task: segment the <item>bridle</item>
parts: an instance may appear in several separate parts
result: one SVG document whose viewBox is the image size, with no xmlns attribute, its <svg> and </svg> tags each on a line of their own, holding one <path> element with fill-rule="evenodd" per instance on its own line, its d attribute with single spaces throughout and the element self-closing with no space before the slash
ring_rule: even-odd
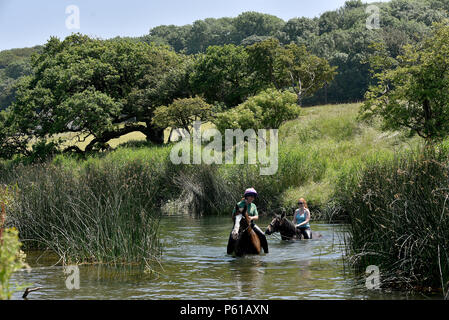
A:
<svg viewBox="0 0 449 320">
<path fill-rule="evenodd" d="M 276 232 L 277 232 L 279 231 L 274 231 L 274 227 L 273 222 L 278 220 L 280 217 L 278 216 L 274 218 L 269 225 L 271 233 L 272 234 Z M 279 221 L 278 223 L 280 223 Z"/>
</svg>

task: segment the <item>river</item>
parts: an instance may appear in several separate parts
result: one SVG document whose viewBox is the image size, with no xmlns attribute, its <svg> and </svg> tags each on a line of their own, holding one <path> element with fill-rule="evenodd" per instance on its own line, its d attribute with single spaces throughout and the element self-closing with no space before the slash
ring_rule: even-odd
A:
<svg viewBox="0 0 449 320">
<path fill-rule="evenodd" d="M 61 265 L 53 265 L 55 260 L 41 252 L 28 252 L 28 261 L 32 268 L 31 272 L 22 271 L 15 274 L 13 280 L 33 286 L 42 286 L 42 290 L 30 293 L 28 299 L 206 299 L 408 299 L 417 299 L 440 298 L 433 296 L 416 295 L 412 296 L 402 292 L 382 292 L 367 289 L 364 284 L 364 279 L 356 278 L 344 265 L 342 259 L 345 225 L 337 224 L 313 223 L 311 228 L 321 233 L 323 237 L 318 239 L 289 242 L 281 241 L 279 235 L 268 236 L 269 254 L 253 255 L 237 258 L 226 254 L 226 247 L 232 223 L 229 217 L 209 217 L 195 218 L 183 216 L 164 216 L 161 222 L 160 233 L 164 249 L 161 266 L 156 268 L 158 272 L 157 276 L 144 275 L 141 271 L 133 270 L 124 271 L 119 268 L 100 266 L 79 266 L 79 289 L 66 289 L 66 276 Z M 264 230 L 270 221 L 269 217 L 262 217 L 257 223 Z M 13 295 L 13 299 L 21 299 L 22 291 Z"/>
</svg>

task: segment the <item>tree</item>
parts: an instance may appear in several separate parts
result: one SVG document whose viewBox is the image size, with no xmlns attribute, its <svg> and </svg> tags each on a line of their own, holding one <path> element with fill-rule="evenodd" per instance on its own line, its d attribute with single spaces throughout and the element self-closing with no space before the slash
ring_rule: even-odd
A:
<svg viewBox="0 0 449 320">
<path fill-rule="evenodd" d="M 182 128 L 189 131 L 194 121 L 198 120 L 204 122 L 211 120 L 212 116 L 212 106 L 207 103 L 200 97 L 197 96 L 192 98 L 175 99 L 173 103 L 167 106 L 161 106 L 155 109 L 152 122 L 157 126 L 164 129 L 168 127 L 175 128 Z"/>
<path fill-rule="evenodd" d="M 162 25 L 151 29 L 148 35 L 143 38 L 147 43 L 155 42 L 156 43 L 161 43 L 169 45 L 177 52 L 181 51 L 186 49 L 187 44 L 187 40 L 190 33 L 192 27 L 189 25 L 184 26 L 166 25 Z"/>
<path fill-rule="evenodd" d="M 297 104 L 301 106 L 303 97 L 311 95 L 327 83 L 331 82 L 336 73 L 336 67 L 331 67 L 327 61 L 308 52 L 305 46 L 298 46 L 292 43 L 283 48 L 279 48 L 279 54 L 276 60 L 275 70 L 275 76 L 278 82 L 281 87 L 291 87 L 297 95 Z"/>
<path fill-rule="evenodd" d="M 223 133 L 227 129 L 240 129 L 244 130 L 251 129 L 277 129 L 286 121 L 298 117 L 301 111 L 296 102 L 296 95 L 287 91 L 282 92 L 272 88 L 266 90 L 251 98 L 236 107 L 224 112 L 217 114 L 214 123 L 219 131 Z"/>
<path fill-rule="evenodd" d="M 285 23 L 282 19 L 272 15 L 255 12 L 244 12 L 238 16 L 234 19 L 233 24 L 235 29 L 233 36 L 233 43 L 237 44 L 241 44 L 241 41 L 248 37 L 253 35 L 262 36 L 274 36 L 277 32 L 281 30 Z"/>
<path fill-rule="evenodd" d="M 317 19 L 312 19 L 304 17 L 299 18 L 295 18 L 291 19 L 287 22 L 283 28 L 283 31 L 287 34 L 288 38 L 284 43 L 287 44 L 291 42 L 297 42 L 299 38 L 307 39 L 314 35 L 318 35 L 318 31 L 319 31 Z"/>
<path fill-rule="evenodd" d="M 383 66 L 383 70 L 374 75 L 378 82 L 376 85 L 371 86 L 366 95 L 366 101 L 361 110 L 361 117 L 368 120 L 377 117 L 381 117 L 383 130 L 398 130 L 405 129 L 412 135 L 416 134 L 425 139 L 428 144 L 438 141 L 448 136 L 449 131 L 449 20 L 434 25 L 434 31 L 432 36 L 426 39 L 418 46 L 406 45 L 404 49 L 404 55 L 397 57 L 397 66 L 389 59 L 385 59 L 385 55 L 374 56 L 372 60 L 373 70 Z"/>
<path fill-rule="evenodd" d="M 21 146 L 32 137 L 38 140 L 44 140 L 61 133 L 74 132 L 78 140 L 83 141 L 92 136 L 92 138 L 84 151 L 90 151 L 104 148 L 109 140 L 134 131 L 139 131 L 145 134 L 148 140 L 157 143 L 163 143 L 163 130 L 154 126 L 151 122 L 154 109 L 159 105 L 171 102 L 181 90 L 172 87 L 168 80 L 183 81 L 183 73 L 186 66 L 183 57 L 164 47 L 123 39 L 107 41 L 93 39 L 76 33 L 62 41 L 52 37 L 45 46 L 42 53 L 32 58 L 33 74 L 22 78 L 18 86 L 16 100 L 3 116 L 2 143 L 8 142 L 17 146 L 16 150 L 26 154 Z M 73 144 L 68 150 L 82 151 Z"/>
<path fill-rule="evenodd" d="M 248 62 L 248 55 L 243 47 L 230 44 L 222 46 L 211 46 L 207 48 L 206 53 L 198 56 L 194 66 L 194 71 L 191 76 L 191 82 L 194 93 L 203 95 L 207 102 L 212 104 L 219 101 L 229 107 L 235 106 L 244 101 L 248 96 L 254 92 L 249 85 L 247 60 Z"/>
<path fill-rule="evenodd" d="M 248 54 L 248 66 L 253 74 L 252 79 L 257 87 L 264 88 L 274 85 L 276 88 L 280 89 L 279 85 L 275 76 L 275 65 L 280 46 L 279 40 L 272 38 L 266 40 L 258 42 L 245 48 L 245 49 Z"/>
<path fill-rule="evenodd" d="M 187 53 L 192 54 L 206 51 L 207 47 L 215 45 L 221 45 L 233 43 L 231 38 L 234 31 L 233 20 L 232 18 L 222 18 L 218 19 L 208 18 L 207 19 L 195 21 L 187 37 Z"/>
</svg>

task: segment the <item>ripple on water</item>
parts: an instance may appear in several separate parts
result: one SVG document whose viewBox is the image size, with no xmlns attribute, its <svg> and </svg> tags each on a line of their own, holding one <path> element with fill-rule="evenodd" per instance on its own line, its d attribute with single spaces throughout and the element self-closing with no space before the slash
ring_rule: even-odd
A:
<svg viewBox="0 0 449 320">
<path fill-rule="evenodd" d="M 13 281 L 24 282 L 44 287 L 42 291 L 33 292 L 29 299 L 248 299 L 332 299 L 401 298 L 405 295 L 375 295 L 357 287 L 356 282 L 344 272 L 341 257 L 343 252 L 342 235 L 342 225 L 314 224 L 312 228 L 324 236 L 320 239 L 291 242 L 280 241 L 279 236 L 268 236 L 270 254 L 252 255 L 237 258 L 226 254 L 226 247 L 231 225 L 229 217 L 204 217 L 200 219 L 176 216 L 162 218 L 160 229 L 161 241 L 164 247 L 162 263 L 163 269 L 156 267 L 156 271 L 161 272 L 157 278 L 147 278 L 139 273 L 131 275 L 121 273 L 113 268 L 90 267 L 80 266 L 80 290 L 68 290 L 65 285 L 65 276 L 61 266 L 50 267 L 42 264 L 32 269 L 31 273 L 19 272 L 14 275 Z M 269 224 L 269 219 L 261 217 L 258 223 L 261 227 Z M 13 298 L 20 299 L 22 293 L 16 293 Z"/>
</svg>

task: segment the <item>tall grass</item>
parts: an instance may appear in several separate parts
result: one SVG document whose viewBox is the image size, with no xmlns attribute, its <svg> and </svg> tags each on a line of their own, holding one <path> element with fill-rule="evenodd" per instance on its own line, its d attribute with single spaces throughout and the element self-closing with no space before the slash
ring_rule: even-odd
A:
<svg viewBox="0 0 449 320">
<path fill-rule="evenodd" d="M 65 263 L 80 263 L 137 264 L 143 266 L 149 266 L 158 259 L 161 249 L 158 236 L 158 227 L 161 214 L 160 205 L 166 201 L 172 187 L 169 163 L 160 159 L 168 155 L 165 149 L 146 154 L 139 151 L 122 153 L 119 151 L 110 158 L 99 159 L 95 158 L 79 163 L 75 160 L 67 158 L 54 159 L 54 163 L 47 163 L 24 166 L 20 165 L 1 174 L 2 181 L 17 185 L 19 192 L 14 201 L 15 205 L 9 208 L 8 223 L 18 228 L 25 248 L 48 248 L 57 253 Z"/>
<path fill-rule="evenodd" d="M 345 211 L 349 214 L 350 226 L 347 242 L 347 259 L 357 269 L 362 271 L 369 265 L 376 265 L 380 268 L 383 286 L 413 289 L 424 287 L 442 288 L 447 296 L 449 275 L 449 154 L 446 149 L 437 150 L 428 149 L 399 154 L 391 159 L 373 159 L 362 168 L 354 168 L 342 174 L 335 192 Z"/>
</svg>

